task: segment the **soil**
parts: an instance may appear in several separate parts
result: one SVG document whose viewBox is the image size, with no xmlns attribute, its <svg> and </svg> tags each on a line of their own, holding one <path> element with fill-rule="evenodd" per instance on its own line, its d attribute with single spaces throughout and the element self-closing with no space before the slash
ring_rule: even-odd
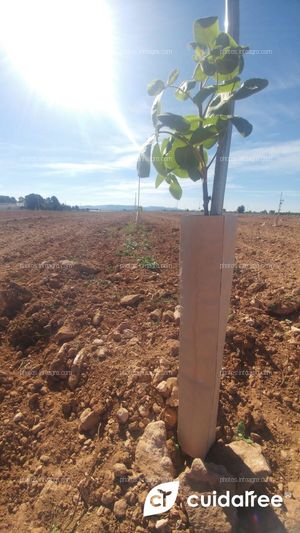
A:
<svg viewBox="0 0 300 533">
<path fill-rule="evenodd" d="M 168 448 L 178 475 L 191 460 L 181 453 L 176 441 L 176 411 L 165 406 L 165 399 L 156 388 L 157 381 L 177 376 L 179 325 L 171 318 L 179 301 L 178 261 L 180 214 L 143 214 L 137 230 L 131 213 L 48 213 L 23 211 L 0 214 L 1 235 L 0 280 L 0 410 L 1 423 L 0 446 L 1 483 L 0 500 L 0 530 L 24 532 L 154 532 L 156 520 L 142 517 L 143 502 L 149 487 L 135 470 L 134 461 L 136 442 L 150 421 L 164 419 L 168 429 Z M 294 506 L 299 503 L 299 426 L 300 264 L 300 217 L 283 216 L 278 227 L 273 226 L 274 218 L 266 216 L 240 216 L 239 221 L 230 316 L 228 323 L 221 386 L 217 439 L 219 444 L 230 442 L 234 438 L 239 422 L 244 422 L 246 436 L 259 443 L 273 473 L 266 486 L 257 485 L 257 491 L 283 495 L 287 504 L 277 512 L 276 529 L 267 523 L 263 529 L 251 529 L 250 518 L 241 513 L 238 531 L 295 531 Z M 169 512 L 165 531 L 194 531 L 181 502 Z M 70 387 L 70 374 L 76 355 L 83 349 L 84 355 L 78 383 Z M 94 409 L 95 417 L 87 431 L 79 431 L 80 417 L 86 408 Z M 127 469 L 123 478 L 112 473 L 115 463 L 122 463 Z M 121 406 L 128 410 L 128 421 L 121 422 L 117 413 Z M 121 298 L 135 294 L 132 305 L 121 304 Z M 113 504 L 120 499 L 125 503 L 121 510 Z M 213 447 L 208 458 L 214 462 L 216 452 Z"/>
</svg>

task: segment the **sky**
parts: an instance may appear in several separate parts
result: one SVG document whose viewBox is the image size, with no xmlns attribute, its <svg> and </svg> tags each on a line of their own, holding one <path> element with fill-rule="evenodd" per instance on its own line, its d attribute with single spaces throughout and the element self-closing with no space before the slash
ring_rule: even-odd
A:
<svg viewBox="0 0 300 533">
<path fill-rule="evenodd" d="M 136 162 L 139 148 L 152 132 L 150 111 L 153 98 L 147 95 L 147 83 L 156 78 L 167 79 L 170 72 L 177 67 L 180 71 L 179 81 L 191 78 L 195 66 L 188 43 L 192 41 L 192 24 L 196 18 L 217 15 L 222 29 L 224 24 L 224 0 L 103 0 L 96 17 L 92 10 L 89 17 L 90 2 L 94 3 L 99 0 L 84 0 L 85 15 L 76 19 L 76 43 L 72 31 L 72 12 L 60 8 L 69 0 L 52 1 L 53 13 L 44 18 L 41 11 L 19 13 L 16 9 L 7 13 L 7 7 L 14 0 L 0 0 L 0 32 L 9 42 L 0 39 L 0 194 L 18 197 L 34 192 L 46 196 L 56 195 L 60 201 L 72 205 L 133 204 L 137 187 Z M 264 91 L 237 103 L 235 112 L 253 123 L 253 133 L 245 139 L 233 131 L 224 208 L 230 211 L 242 204 L 249 210 L 277 209 L 281 191 L 284 199 L 283 211 L 300 211 L 299 169 L 300 165 L 299 91 L 300 87 L 300 4 L 299 0 L 240 0 L 240 44 L 249 45 L 252 52 L 246 55 L 242 79 L 260 77 L 269 79 L 269 86 Z M 201 183 L 182 179 L 183 197 L 178 203 L 171 196 L 165 183 L 155 190 L 155 172 L 141 182 L 141 204 L 196 209 L 202 206 Z M 191 110 L 185 102 L 177 102 L 172 92 L 163 97 L 163 110 L 187 115 Z M 71 105 L 80 94 L 80 105 Z M 73 75 L 64 83 L 68 71 Z M 89 46 L 94 48 L 90 58 Z M 208 183 L 211 190 L 212 173 Z"/>
</svg>

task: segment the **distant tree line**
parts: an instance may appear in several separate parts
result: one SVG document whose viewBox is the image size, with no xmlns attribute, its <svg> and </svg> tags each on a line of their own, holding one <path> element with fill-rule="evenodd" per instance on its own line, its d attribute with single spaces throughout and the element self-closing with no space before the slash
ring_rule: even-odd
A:
<svg viewBox="0 0 300 533">
<path fill-rule="evenodd" d="M 17 202 L 16 198 L 3 195 L 0 195 L 0 204 L 16 204 Z"/>
<path fill-rule="evenodd" d="M 43 198 L 41 195 L 32 193 L 33 194 L 26 195 L 24 199 L 24 208 L 32 210 L 50 210 L 57 211 L 66 210 L 70 210 L 73 208 L 63 203 L 62 205 L 59 201 L 56 196 L 46 197 L 48 198 Z"/>
</svg>

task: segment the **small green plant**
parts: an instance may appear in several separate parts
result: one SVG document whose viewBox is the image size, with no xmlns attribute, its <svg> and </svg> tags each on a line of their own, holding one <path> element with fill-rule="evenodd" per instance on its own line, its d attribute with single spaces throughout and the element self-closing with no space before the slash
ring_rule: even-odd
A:
<svg viewBox="0 0 300 533">
<path fill-rule="evenodd" d="M 213 204 L 220 187 L 219 176 L 215 176 L 212 197 L 208 194 L 207 180 L 208 172 L 218 153 L 221 158 L 221 143 L 229 124 L 233 125 L 244 138 L 251 134 L 252 126 L 246 119 L 233 114 L 234 102 L 248 97 L 264 89 L 269 84 L 266 79 L 252 78 L 242 82 L 240 76 L 244 66 L 244 54 L 250 48 L 238 45 L 231 35 L 219 30 L 218 17 L 210 17 L 196 20 L 194 24 L 194 40 L 191 44 L 194 54 L 193 58 L 196 63 L 192 78 L 175 85 L 179 74 L 178 68 L 172 71 L 166 83 L 159 79 L 152 81 L 148 86 L 148 94 L 155 97 L 151 112 L 154 132 L 143 145 L 137 164 L 138 176 L 143 179 L 150 176 L 151 159 L 157 174 L 155 185 L 156 189 L 164 180 L 169 186 L 169 191 L 175 199 L 179 200 L 183 194 L 178 179 L 189 178 L 195 182 L 202 179 L 204 215 L 209 215 L 209 201 Z M 192 103 L 197 112 L 181 115 L 161 111 L 161 101 L 166 89 L 175 89 L 175 95 L 178 100 Z"/>
<path fill-rule="evenodd" d="M 250 444 L 254 444 L 251 438 L 246 436 L 246 432 L 245 423 L 242 421 L 241 420 L 238 424 L 237 429 L 235 435 L 235 439 L 233 440 L 242 440 Z"/>
<path fill-rule="evenodd" d="M 150 270 L 156 271 L 160 269 L 160 266 L 152 257 L 148 256 L 144 256 L 138 260 L 138 265 L 142 268 Z"/>
</svg>

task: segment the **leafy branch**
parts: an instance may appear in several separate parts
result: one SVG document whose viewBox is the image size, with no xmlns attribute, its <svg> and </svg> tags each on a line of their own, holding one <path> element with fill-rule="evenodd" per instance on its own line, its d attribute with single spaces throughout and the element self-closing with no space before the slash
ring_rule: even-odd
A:
<svg viewBox="0 0 300 533">
<path fill-rule="evenodd" d="M 151 113 L 154 132 L 143 146 L 137 162 L 138 176 L 142 178 L 150 177 L 151 161 L 157 173 L 155 184 L 157 188 L 164 180 L 169 186 L 170 193 L 178 200 L 182 195 L 182 189 L 178 179 L 190 178 L 195 182 L 202 179 L 204 212 L 208 216 L 210 198 L 207 185 L 208 170 L 215 161 L 219 146 L 230 121 L 242 136 L 247 137 L 252 131 L 252 125 L 245 119 L 230 113 L 231 103 L 248 97 L 265 88 L 268 84 L 267 79 L 251 78 L 242 83 L 239 77 L 244 67 L 244 55 L 248 47 L 238 45 L 231 35 L 220 31 L 217 17 L 197 19 L 194 23 L 194 40 L 191 44 L 194 54 L 193 58 L 196 64 L 191 80 L 184 80 L 180 85 L 174 85 L 179 76 L 179 69 L 172 70 L 166 83 L 159 79 L 152 81 L 148 86 L 148 94 L 154 97 Z M 175 97 L 180 101 L 190 101 L 196 108 L 198 114 L 180 115 L 161 111 L 161 99 L 167 89 L 175 89 Z"/>
</svg>

